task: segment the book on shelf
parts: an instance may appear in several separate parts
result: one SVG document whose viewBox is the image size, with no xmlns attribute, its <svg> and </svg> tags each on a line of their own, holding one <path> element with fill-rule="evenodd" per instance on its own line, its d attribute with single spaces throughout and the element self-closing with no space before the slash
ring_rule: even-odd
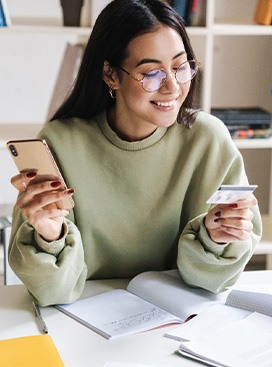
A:
<svg viewBox="0 0 272 367">
<path fill-rule="evenodd" d="M 11 22 L 9 11 L 6 0 L 0 0 L 0 27 L 8 26 L 12 23 Z"/>
<path fill-rule="evenodd" d="M 268 139 L 272 137 L 272 129 L 271 127 L 267 128 L 268 127 L 260 128 L 253 128 L 249 126 L 228 126 L 229 131 L 232 138 L 235 139 Z"/>
<path fill-rule="evenodd" d="M 189 317 L 218 302 L 222 302 L 222 297 L 224 297 L 224 292 L 220 294 L 215 294 L 203 289 L 197 289 L 188 287 L 182 280 L 179 274 L 178 270 L 161 272 L 157 271 L 151 271 L 143 273 L 133 278 L 128 285 L 126 290 L 120 289 L 109 291 L 84 299 L 79 300 L 69 305 L 60 305 L 54 306 L 59 310 L 107 339 L 134 334 L 171 324 L 182 323 Z"/>
<path fill-rule="evenodd" d="M 172 3 L 172 5 L 174 8 L 184 21 L 186 21 L 186 19 L 188 11 L 189 4 L 189 0 L 173 0 Z"/>
<path fill-rule="evenodd" d="M 205 26 L 206 22 L 206 12 L 207 0 L 173 0 L 172 5 L 182 18 L 184 21 L 186 26 Z"/>
<path fill-rule="evenodd" d="M 64 53 L 55 85 L 49 106 L 47 114 L 47 119 L 50 119 L 63 102 L 70 92 L 77 75 L 78 69 L 80 65 L 82 58 L 84 52 L 85 46 L 81 44 L 75 44 L 67 43 Z"/>
<path fill-rule="evenodd" d="M 34 335 L 32 336 L 27 336 L 8 339 L 0 340 L 0 366 L 7 367 L 17 366 L 24 367 L 50 367 L 64 367 L 64 365 L 56 347 L 50 335 Z"/>
<path fill-rule="evenodd" d="M 270 138 L 272 134 L 272 114 L 268 111 L 262 108 L 258 107 L 253 107 L 251 108 L 215 108 L 211 109 L 211 114 L 217 117 L 225 123 L 230 132 L 231 136 L 235 139 L 241 139 L 248 138 L 246 139 L 263 138 Z"/>
<path fill-rule="evenodd" d="M 191 10 L 192 14 L 191 14 L 189 26 L 199 27 L 205 27 L 206 23 L 207 2 L 207 1 L 208 0 L 195 0 L 195 2 L 193 2 L 191 6 Z"/>
<path fill-rule="evenodd" d="M 272 1 L 270 0 L 257 0 L 255 11 L 254 18 L 256 24 L 265 25 L 271 25 L 272 23 Z"/>
</svg>

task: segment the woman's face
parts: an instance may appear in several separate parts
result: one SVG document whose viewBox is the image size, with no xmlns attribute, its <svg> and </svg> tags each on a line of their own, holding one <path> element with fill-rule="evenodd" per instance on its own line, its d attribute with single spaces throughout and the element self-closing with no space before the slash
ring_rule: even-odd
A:
<svg viewBox="0 0 272 367">
<path fill-rule="evenodd" d="M 178 84 L 175 78 L 174 73 L 168 74 L 166 80 L 157 91 L 152 92 L 148 92 L 143 89 L 141 82 L 135 80 L 123 71 L 120 70 L 121 77 L 117 78 L 116 89 L 116 103 L 111 115 L 112 119 L 111 123 L 113 128 L 121 138 L 131 141 L 143 139 L 153 133 L 157 127 L 168 127 L 174 123 L 177 117 L 178 112 L 188 93 L 190 86 L 190 82 L 183 84 Z M 161 26 L 157 32 L 145 34 L 134 39 L 129 43 L 128 50 L 128 56 L 120 66 L 136 78 L 142 79 L 145 74 L 155 69 L 162 69 L 168 73 L 175 70 L 178 67 L 187 59 L 183 42 L 179 34 L 171 28 Z"/>
</svg>

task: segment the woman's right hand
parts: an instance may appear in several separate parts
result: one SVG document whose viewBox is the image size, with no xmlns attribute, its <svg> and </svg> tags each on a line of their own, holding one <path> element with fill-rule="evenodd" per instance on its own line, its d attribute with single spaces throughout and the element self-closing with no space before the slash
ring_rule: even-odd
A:
<svg viewBox="0 0 272 367">
<path fill-rule="evenodd" d="M 73 189 L 65 189 L 61 188 L 61 182 L 57 181 L 49 180 L 38 182 L 32 181 L 37 176 L 37 172 L 33 171 L 26 171 L 28 172 L 23 172 L 11 178 L 11 184 L 19 191 L 19 195 L 16 204 L 22 211 L 23 214 L 34 228 L 43 238 L 45 240 L 49 242 L 59 239 L 61 235 L 64 217 L 70 214 L 68 210 L 59 209 L 56 203 L 64 197 L 73 195 L 74 191 Z"/>
</svg>

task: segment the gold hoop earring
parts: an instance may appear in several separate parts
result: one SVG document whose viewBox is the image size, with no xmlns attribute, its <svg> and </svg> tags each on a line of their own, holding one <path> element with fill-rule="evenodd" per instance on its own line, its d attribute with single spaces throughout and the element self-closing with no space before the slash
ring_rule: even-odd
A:
<svg viewBox="0 0 272 367">
<path fill-rule="evenodd" d="M 116 92 L 114 88 L 112 87 L 109 88 L 109 93 L 112 99 L 115 99 L 116 97 Z"/>
</svg>

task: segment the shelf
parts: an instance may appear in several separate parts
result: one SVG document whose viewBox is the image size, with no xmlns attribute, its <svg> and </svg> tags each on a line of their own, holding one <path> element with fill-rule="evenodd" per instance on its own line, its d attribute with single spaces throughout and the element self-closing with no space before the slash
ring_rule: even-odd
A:
<svg viewBox="0 0 272 367">
<path fill-rule="evenodd" d="M 255 255 L 259 255 L 263 254 L 267 255 L 268 254 L 272 254 L 272 241 L 263 241 L 261 240 L 259 244 L 256 248 L 254 252 Z"/>
<path fill-rule="evenodd" d="M 219 24 L 214 24 L 212 27 L 212 31 L 214 35 L 239 36 L 239 35 L 246 36 L 271 36 L 272 34 L 272 26 L 265 26 L 253 24 L 245 24 L 225 23 L 221 23 Z"/>
<path fill-rule="evenodd" d="M 186 27 L 186 30 L 189 36 L 207 36 L 208 32 L 208 28 L 206 27 Z"/>
<path fill-rule="evenodd" d="M 270 139 L 235 139 L 233 140 L 238 149 L 271 149 L 272 147 L 272 138 L 268 138 Z"/>
<path fill-rule="evenodd" d="M 35 25 L 31 24 L 33 25 L 12 25 L 8 27 L 1 27 L 0 32 L 0 36 L 4 34 L 5 35 L 9 34 L 24 33 L 34 34 L 38 33 L 57 34 L 71 34 L 77 36 L 89 36 L 91 32 L 91 28 L 83 27 L 66 27 L 54 25 L 55 26 L 41 25 Z"/>
</svg>

